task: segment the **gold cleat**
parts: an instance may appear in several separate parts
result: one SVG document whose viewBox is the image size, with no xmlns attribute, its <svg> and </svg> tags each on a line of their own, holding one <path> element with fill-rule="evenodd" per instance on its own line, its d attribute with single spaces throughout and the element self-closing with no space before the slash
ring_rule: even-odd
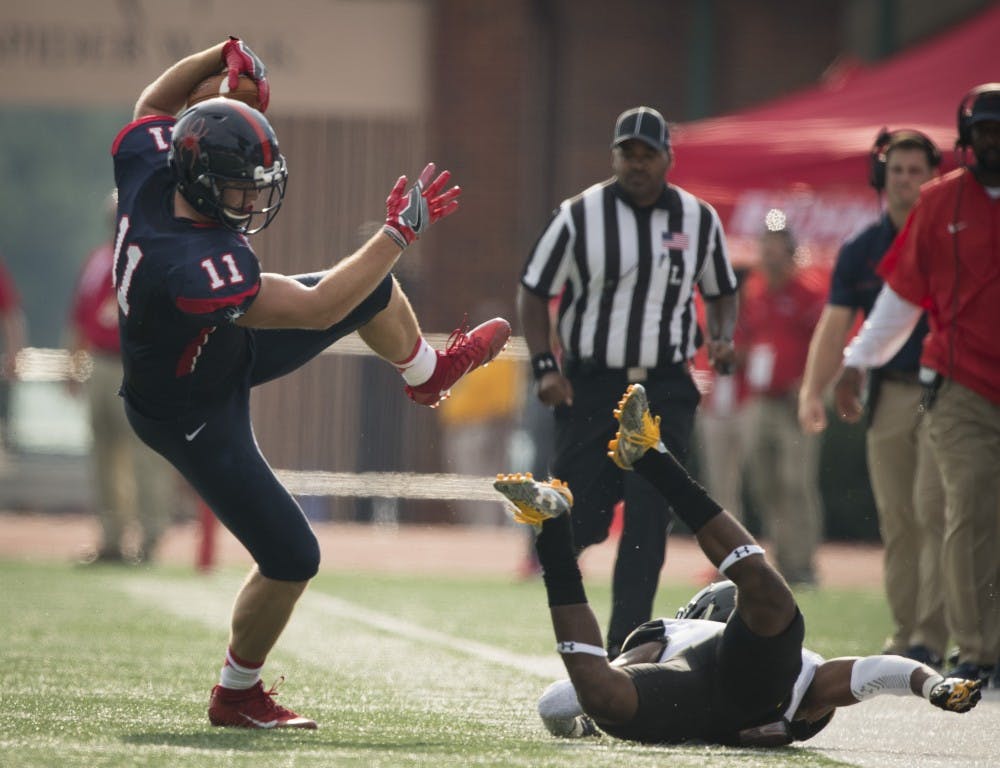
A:
<svg viewBox="0 0 1000 768">
<path fill-rule="evenodd" d="M 514 510 L 510 513 L 516 522 L 534 526 L 538 531 L 545 520 L 568 514 L 573 503 L 573 496 L 568 486 L 559 479 L 553 478 L 547 481 L 536 481 L 531 473 L 517 473 L 513 474 L 498 474 L 493 487 L 514 505 Z"/>
<path fill-rule="evenodd" d="M 981 698 L 982 680 L 971 680 L 956 678 L 946 678 L 931 690 L 929 698 L 931 704 L 947 711 L 962 713 L 966 712 L 974 708 Z"/>
<path fill-rule="evenodd" d="M 613 414 L 620 426 L 615 436 L 608 444 L 608 455 L 616 465 L 625 470 L 632 470 L 634 464 L 651 448 L 664 449 L 660 435 L 660 416 L 653 417 L 649 412 L 648 401 L 644 387 L 639 383 L 629 385 Z"/>
</svg>

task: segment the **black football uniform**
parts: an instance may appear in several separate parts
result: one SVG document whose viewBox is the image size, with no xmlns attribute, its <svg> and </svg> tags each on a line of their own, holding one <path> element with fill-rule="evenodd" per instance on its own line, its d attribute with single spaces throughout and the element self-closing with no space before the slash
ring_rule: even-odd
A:
<svg viewBox="0 0 1000 768">
<path fill-rule="evenodd" d="M 598 724 L 605 732 L 620 738 L 648 743 L 677 743 L 692 741 L 731 745 L 776 745 L 810 737 L 828 722 L 829 718 L 807 733 L 791 721 L 822 657 L 803 648 L 804 623 L 800 612 L 783 634 L 768 639 L 753 634 L 735 612 L 727 623 L 694 619 L 657 619 L 640 627 L 648 633 L 654 626 L 664 647 L 658 662 L 627 665 L 621 668 L 633 679 L 639 698 L 638 710 L 631 722 L 619 725 Z"/>
<path fill-rule="evenodd" d="M 126 125 L 111 147 L 119 199 L 114 276 L 118 299 L 124 374 L 122 391 L 129 420 L 140 437 L 175 466 L 254 557 L 263 575 L 276 579 L 303 580 L 312 576 L 318 566 L 318 547 L 306 519 L 290 494 L 281 486 L 257 446 L 250 423 L 249 388 L 292 371 L 371 319 L 388 304 L 392 278 L 388 278 L 345 319 L 327 330 L 253 330 L 234 323 L 251 306 L 261 287 L 261 266 L 246 237 L 217 224 L 201 224 L 173 215 L 174 181 L 167 161 L 174 118 L 153 116 Z M 322 273 L 297 277 L 305 284 L 314 284 Z"/>
</svg>

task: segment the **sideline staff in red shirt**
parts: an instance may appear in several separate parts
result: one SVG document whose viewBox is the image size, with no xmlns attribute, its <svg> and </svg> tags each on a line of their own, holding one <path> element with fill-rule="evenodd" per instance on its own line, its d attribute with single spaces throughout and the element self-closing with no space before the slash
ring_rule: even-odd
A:
<svg viewBox="0 0 1000 768">
<path fill-rule="evenodd" d="M 800 269 L 796 261 L 796 241 L 791 231 L 784 227 L 784 217 L 776 211 L 760 241 L 760 271 L 747 280 L 735 344 L 745 362 L 742 372 L 749 395 L 744 417 L 749 488 L 761 514 L 764 531 L 771 544 L 771 553 L 784 578 L 792 585 L 814 585 L 816 581 L 814 557 L 823 533 L 823 510 L 818 488 L 819 436 L 803 434 L 797 423 L 797 396 L 813 331 L 826 302 L 822 283 Z"/>
<path fill-rule="evenodd" d="M 11 445 L 9 430 L 10 384 L 17 378 L 16 365 L 17 354 L 23 346 L 25 337 L 24 318 L 19 299 L 13 280 L 0 260 L 0 458 L 4 450 Z"/>
<path fill-rule="evenodd" d="M 92 436 L 91 473 L 96 511 L 101 527 L 101 540 L 94 549 L 83 554 L 84 563 L 126 563 L 152 560 L 161 537 L 170 523 L 180 500 L 178 478 L 170 465 L 141 441 L 128 423 L 118 394 L 122 379 L 121 348 L 118 327 L 118 302 L 112 279 L 114 256 L 111 239 L 90 252 L 78 278 L 71 311 L 70 348 L 73 363 L 72 392 L 78 393 L 80 381 L 87 401 Z M 117 197 L 113 192 L 106 200 L 109 235 L 114 231 Z M 127 531 L 132 525 L 138 528 L 138 550 L 126 544 Z"/>
<path fill-rule="evenodd" d="M 933 449 L 943 476 L 946 498 L 943 576 L 950 625 L 959 651 L 959 664 L 948 676 L 987 679 L 1000 655 L 1000 596 L 995 591 L 1000 564 L 995 543 L 1000 537 L 1000 487 L 995 470 L 1000 464 L 1000 347 L 995 338 L 1000 315 L 1000 82 L 977 86 L 963 98 L 958 111 L 958 147 L 965 152 L 971 148 L 976 161 L 925 185 L 908 221 L 882 264 L 888 282 L 860 336 L 845 351 L 845 372 L 838 387 L 838 407 L 850 416 L 860 414 L 858 369 L 879 365 L 905 338 L 925 308 L 931 329 L 923 347 L 921 377 L 927 391 L 924 401 Z"/>
</svg>

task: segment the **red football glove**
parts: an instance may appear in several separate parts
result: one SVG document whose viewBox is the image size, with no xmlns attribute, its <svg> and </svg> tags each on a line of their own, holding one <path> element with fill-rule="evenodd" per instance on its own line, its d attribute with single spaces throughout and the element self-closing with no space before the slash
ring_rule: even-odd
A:
<svg viewBox="0 0 1000 768">
<path fill-rule="evenodd" d="M 245 74 L 257 83 L 258 91 L 258 97 L 261 112 L 266 111 L 269 101 L 269 83 L 266 76 L 267 70 L 260 58 L 242 41 L 236 37 L 230 36 L 229 41 L 223 46 L 222 55 L 228 74 L 227 82 L 229 90 L 234 90 L 238 87 L 239 74 Z"/>
<path fill-rule="evenodd" d="M 403 249 L 410 244 L 434 222 L 454 212 L 459 206 L 460 187 L 454 186 L 442 193 L 451 176 L 448 170 L 443 171 L 431 181 L 436 169 L 435 163 L 427 163 L 415 184 L 404 193 L 407 180 L 406 176 L 400 176 L 386 200 L 387 216 L 383 231 Z"/>
</svg>

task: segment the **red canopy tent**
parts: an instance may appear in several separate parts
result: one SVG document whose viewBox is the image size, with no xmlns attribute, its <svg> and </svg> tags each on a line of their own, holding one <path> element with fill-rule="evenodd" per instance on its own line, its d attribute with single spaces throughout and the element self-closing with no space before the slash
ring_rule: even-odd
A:
<svg viewBox="0 0 1000 768">
<path fill-rule="evenodd" d="M 736 263 L 753 261 L 753 242 L 764 226 L 765 213 L 774 207 L 782 210 L 813 263 L 829 267 L 842 241 L 874 219 L 878 212 L 876 193 L 867 184 L 868 162 L 871 147 L 880 129 L 912 128 L 926 133 L 943 149 L 945 171 L 956 166 L 954 147 L 957 108 L 962 96 L 979 83 L 1000 80 L 1000 4 L 921 44 L 874 66 L 857 65 L 843 69 L 815 87 L 737 114 L 680 125 L 673 134 L 677 162 L 669 180 L 714 204 L 723 219 Z"/>
</svg>

